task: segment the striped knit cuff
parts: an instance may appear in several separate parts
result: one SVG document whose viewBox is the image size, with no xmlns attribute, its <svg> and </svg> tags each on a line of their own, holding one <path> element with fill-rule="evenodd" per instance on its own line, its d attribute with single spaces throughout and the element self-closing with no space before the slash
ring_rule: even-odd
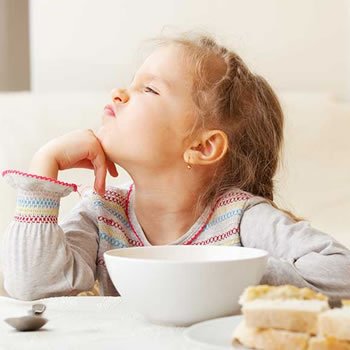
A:
<svg viewBox="0 0 350 350">
<path fill-rule="evenodd" d="M 60 197 L 56 194 L 51 195 L 47 192 L 32 192 L 21 190 L 18 191 L 16 206 L 16 210 L 14 220 L 19 222 L 34 223 L 57 223 L 58 213 L 59 213 Z"/>
<path fill-rule="evenodd" d="M 17 199 L 17 203 L 15 215 L 15 221 L 31 223 L 57 223 L 60 202 L 60 198 L 66 196 L 73 191 L 77 191 L 77 185 L 66 183 L 53 179 L 32 174 L 25 173 L 14 170 L 7 170 L 2 172 L 2 175 L 7 183 L 18 190 Z"/>
</svg>

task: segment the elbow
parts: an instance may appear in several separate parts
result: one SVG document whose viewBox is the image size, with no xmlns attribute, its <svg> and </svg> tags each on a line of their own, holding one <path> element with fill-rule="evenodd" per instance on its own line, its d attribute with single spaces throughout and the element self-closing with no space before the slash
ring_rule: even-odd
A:
<svg viewBox="0 0 350 350">
<path fill-rule="evenodd" d="M 81 292 L 87 291 L 94 287 L 94 280 L 90 281 L 85 281 L 85 283 L 78 286 L 74 288 L 67 283 L 67 280 L 64 280 L 59 283 L 55 283 L 47 284 L 40 283 L 36 280 L 27 279 L 19 280 L 8 279 L 4 278 L 4 290 L 7 295 L 12 298 L 25 301 L 32 301 L 44 298 L 54 297 L 69 296 L 75 296 Z"/>
<path fill-rule="evenodd" d="M 37 280 L 26 279 L 18 280 L 8 279 L 4 278 L 4 289 L 8 296 L 15 299 L 26 301 L 32 301 L 44 298 L 52 297 L 65 296 L 71 295 L 71 288 L 65 285 L 65 286 L 52 285 L 48 284 L 45 285 L 41 283 L 39 284 Z"/>
<path fill-rule="evenodd" d="M 8 269 L 4 268 L 4 289 L 8 296 L 17 299 L 27 301 L 32 301 L 44 298 L 67 296 L 73 296 L 78 294 L 83 291 L 87 291 L 94 286 L 95 280 L 93 271 L 89 268 L 82 271 L 78 271 L 74 267 L 70 268 L 65 271 L 61 268 L 57 269 L 52 268 L 50 271 L 44 271 L 41 264 L 40 269 L 31 269 L 27 266 L 24 268 Z"/>
<path fill-rule="evenodd" d="M 350 299 L 350 254 L 344 253 L 340 254 L 336 254 L 332 256 L 333 263 L 330 269 L 327 274 L 324 282 L 320 283 L 324 290 L 325 294 L 332 298 L 346 299 Z"/>
<path fill-rule="evenodd" d="M 46 296 L 39 292 L 41 291 L 39 289 L 24 283 L 14 283 L 5 279 L 4 284 L 4 289 L 8 296 L 12 298 L 24 301 L 32 301 L 43 298 Z"/>
</svg>

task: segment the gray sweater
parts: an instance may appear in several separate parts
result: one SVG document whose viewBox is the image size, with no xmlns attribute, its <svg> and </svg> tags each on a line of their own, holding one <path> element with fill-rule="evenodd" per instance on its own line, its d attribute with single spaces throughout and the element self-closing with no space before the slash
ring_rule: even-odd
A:
<svg viewBox="0 0 350 350">
<path fill-rule="evenodd" d="M 57 219 L 61 198 L 78 189 L 76 185 L 21 172 L 11 170 L 3 172 L 4 179 L 17 190 L 17 206 L 14 218 L 8 225 L 1 244 L 4 273 L 4 288 L 11 297 L 24 300 L 32 300 L 52 296 L 75 295 L 82 291 L 91 289 L 96 279 L 100 282 L 101 295 L 118 295 L 118 291 L 113 285 L 109 277 L 103 257 L 105 251 L 116 248 L 150 245 L 137 219 L 134 209 L 135 188 L 132 183 L 117 187 L 108 187 L 104 196 L 100 196 L 90 188 L 81 191 L 81 199 L 61 223 Z M 263 249 L 269 252 L 268 265 L 261 283 L 274 285 L 291 284 L 301 287 L 308 287 L 332 297 L 350 298 L 350 251 L 329 235 L 311 227 L 308 221 L 295 222 L 282 212 L 269 204 L 265 199 L 233 187 L 219 198 L 213 207 L 208 207 L 188 231 L 175 241 L 168 244 L 199 245 L 230 245 L 251 247 Z"/>
</svg>

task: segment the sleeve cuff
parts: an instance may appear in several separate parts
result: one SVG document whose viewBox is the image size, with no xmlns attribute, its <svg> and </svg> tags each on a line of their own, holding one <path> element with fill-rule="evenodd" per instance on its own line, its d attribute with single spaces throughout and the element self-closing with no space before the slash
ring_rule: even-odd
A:
<svg viewBox="0 0 350 350">
<path fill-rule="evenodd" d="M 73 191 L 77 191 L 77 184 L 63 182 L 58 180 L 46 177 L 28 173 L 23 172 L 16 170 L 6 170 L 2 172 L 3 178 L 8 184 L 14 188 L 23 190 L 37 192 L 35 191 L 43 192 L 47 192 L 54 193 L 62 197 L 66 196 Z"/>
<path fill-rule="evenodd" d="M 19 222 L 34 223 L 57 223 L 57 219 L 59 211 L 60 202 L 60 198 L 66 196 L 73 191 L 77 191 L 77 185 L 63 182 L 53 179 L 41 176 L 26 173 L 15 170 L 7 170 L 2 172 L 2 175 L 7 183 L 18 190 L 15 216 L 14 220 Z"/>
</svg>

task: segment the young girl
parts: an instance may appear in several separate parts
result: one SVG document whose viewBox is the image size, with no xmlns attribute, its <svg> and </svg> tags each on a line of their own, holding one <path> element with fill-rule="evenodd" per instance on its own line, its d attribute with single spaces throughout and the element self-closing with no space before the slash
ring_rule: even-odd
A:
<svg viewBox="0 0 350 350">
<path fill-rule="evenodd" d="M 3 171 L 3 175 L 10 185 L 18 189 L 17 211 L 5 234 L 3 244 L 4 288 L 11 297 L 27 300 L 53 296 L 74 295 L 92 288 L 95 280 L 99 281 L 101 295 L 119 295 L 108 275 L 103 257 L 105 250 L 122 247 L 177 244 L 182 245 L 234 245 L 260 248 L 268 251 L 270 255 L 266 272 L 261 282 L 274 285 L 287 284 L 312 288 L 331 297 L 350 298 L 350 252 L 330 236 L 311 227 L 308 222 L 296 218 L 291 214 L 277 208 L 273 201 L 273 180 L 278 164 L 283 135 L 283 115 L 278 99 L 266 81 L 249 70 L 238 55 L 217 44 L 213 39 L 203 36 L 192 38 L 184 36 L 161 41 L 159 47 L 144 61 L 128 89 L 114 89 L 110 105 L 105 106 L 100 129 L 95 133 L 91 130 L 78 130 L 54 139 L 39 149 L 33 158 L 28 173 L 12 170 Z M 95 172 L 95 187 L 83 192 L 81 200 L 61 224 L 56 223 L 61 198 L 77 190 L 77 185 L 57 181 L 58 171 L 75 167 L 93 168 Z M 121 187 L 105 187 L 106 171 L 117 177 L 116 163 L 127 170 L 133 182 Z"/>
</svg>

